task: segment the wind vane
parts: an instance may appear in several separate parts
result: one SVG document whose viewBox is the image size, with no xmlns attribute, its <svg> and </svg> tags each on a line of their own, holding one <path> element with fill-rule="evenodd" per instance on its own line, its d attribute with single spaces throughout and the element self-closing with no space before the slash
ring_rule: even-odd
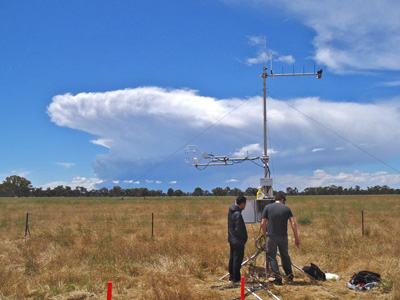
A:
<svg viewBox="0 0 400 300">
<path fill-rule="evenodd" d="M 269 75 L 267 72 L 267 68 L 264 66 L 263 72 L 261 76 L 263 79 L 263 129 L 264 151 L 263 156 L 256 157 L 234 158 L 230 158 L 226 156 L 216 156 L 202 151 L 195 145 L 188 145 L 186 148 L 187 153 L 193 152 L 193 163 L 190 163 L 189 158 L 186 159 L 186 163 L 191 166 L 199 167 L 216 166 L 222 166 L 231 165 L 248 160 L 252 161 L 255 160 L 261 160 L 264 166 L 264 177 L 260 179 L 261 192 L 260 199 L 269 200 L 273 199 L 273 181 L 271 177 L 269 165 L 268 166 L 269 158 L 267 151 L 267 119 L 266 96 L 266 79 L 270 77 L 299 76 L 316 75 L 318 80 L 322 78 L 322 69 L 313 73 L 287 73 L 275 74 L 272 69 L 272 59 L 271 61 L 271 70 Z M 259 199 L 258 194 L 257 197 Z"/>
</svg>

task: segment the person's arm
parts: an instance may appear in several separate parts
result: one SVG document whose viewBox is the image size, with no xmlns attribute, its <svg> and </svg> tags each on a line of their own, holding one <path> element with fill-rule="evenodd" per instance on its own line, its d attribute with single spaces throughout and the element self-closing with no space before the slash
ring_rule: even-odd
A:
<svg viewBox="0 0 400 300">
<path fill-rule="evenodd" d="M 262 218 L 261 226 L 262 228 L 264 238 L 265 236 L 266 238 L 267 231 L 266 233 L 267 227 L 267 220 L 266 218 Z"/>
<path fill-rule="evenodd" d="M 289 218 L 291 225 L 294 235 L 295 239 L 295 244 L 298 248 L 300 245 L 300 243 L 297 230 L 297 226 L 294 218 L 293 216 Z"/>
<path fill-rule="evenodd" d="M 246 240 L 247 242 L 247 232 L 245 224 L 243 218 L 241 214 L 237 212 L 237 213 L 234 214 L 235 232 L 236 236 L 242 240 Z"/>
</svg>

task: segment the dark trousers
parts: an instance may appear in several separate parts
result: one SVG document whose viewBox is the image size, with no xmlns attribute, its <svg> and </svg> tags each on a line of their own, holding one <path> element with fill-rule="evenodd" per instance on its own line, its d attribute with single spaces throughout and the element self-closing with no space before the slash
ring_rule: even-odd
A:
<svg viewBox="0 0 400 300">
<path fill-rule="evenodd" d="M 244 252 L 245 246 L 243 245 L 236 245 L 230 244 L 230 248 L 229 269 L 229 280 L 232 281 L 236 282 L 240 282 L 241 278 L 240 273 L 241 265 L 243 261 L 244 256 Z"/>
<path fill-rule="evenodd" d="M 268 237 L 266 243 L 268 262 L 270 264 L 272 271 L 276 277 L 280 277 L 279 266 L 276 258 L 277 252 L 278 247 L 281 258 L 282 266 L 284 270 L 286 275 L 292 274 L 291 260 L 288 251 L 288 237 Z"/>
</svg>

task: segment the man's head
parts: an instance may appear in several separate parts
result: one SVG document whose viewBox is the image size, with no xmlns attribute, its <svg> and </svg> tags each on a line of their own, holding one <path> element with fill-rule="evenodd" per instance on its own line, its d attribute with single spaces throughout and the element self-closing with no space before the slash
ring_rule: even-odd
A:
<svg viewBox="0 0 400 300">
<path fill-rule="evenodd" d="M 246 200 L 247 200 L 245 196 L 241 195 L 239 196 L 238 196 L 236 200 L 236 204 L 239 208 L 243 210 L 245 208 L 246 204 Z"/>
<path fill-rule="evenodd" d="M 282 193 L 280 193 L 276 195 L 275 200 L 280 202 L 284 204 L 285 204 L 286 200 L 286 198 L 284 194 Z"/>
</svg>

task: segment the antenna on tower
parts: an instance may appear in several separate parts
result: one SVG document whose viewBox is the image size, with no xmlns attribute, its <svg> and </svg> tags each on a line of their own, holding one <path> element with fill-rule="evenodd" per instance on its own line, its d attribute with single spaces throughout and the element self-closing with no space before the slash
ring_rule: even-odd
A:
<svg viewBox="0 0 400 300">
<path fill-rule="evenodd" d="M 273 72 L 272 63 L 273 63 L 272 58 L 272 50 L 270 53 L 270 67 L 271 73 L 273 76 Z"/>
</svg>

